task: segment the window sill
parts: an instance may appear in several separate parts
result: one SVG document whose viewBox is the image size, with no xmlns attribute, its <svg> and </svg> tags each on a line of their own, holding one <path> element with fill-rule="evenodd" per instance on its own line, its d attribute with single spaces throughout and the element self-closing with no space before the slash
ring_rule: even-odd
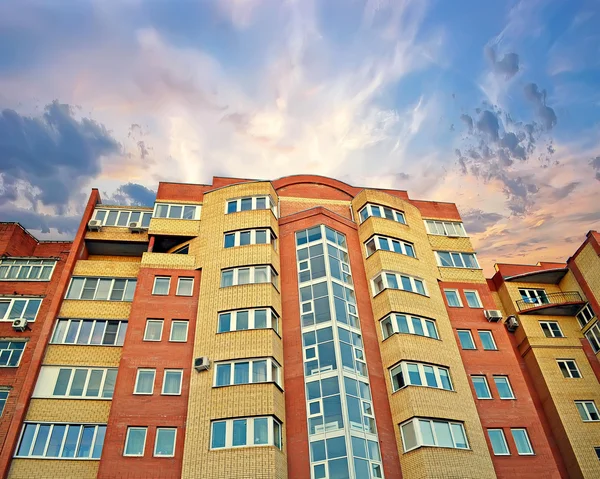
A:
<svg viewBox="0 0 600 479">
<path fill-rule="evenodd" d="M 123 345 L 93 344 L 88 344 L 68 343 L 49 343 L 49 345 L 54 346 L 77 346 L 86 347 L 90 346 L 95 347 L 118 347 L 122 349 Z"/>
<path fill-rule="evenodd" d="M 442 388 L 437 388 L 429 386 L 423 385 L 416 385 L 408 384 L 410 385 L 406 385 L 401 388 L 396 390 L 397 391 L 393 391 L 392 395 L 404 390 L 406 390 L 410 387 L 423 388 L 434 390 L 444 391 L 452 393 L 456 393 L 456 389 L 455 391 L 454 389 L 450 390 Z"/>
<path fill-rule="evenodd" d="M 33 459 L 38 460 L 52 460 L 52 461 L 56 460 L 67 461 L 67 460 L 72 461 L 100 461 L 100 458 L 87 458 L 65 457 L 52 457 L 30 456 L 18 456 L 14 455 L 12 459 L 24 459 L 29 460 Z"/>
<path fill-rule="evenodd" d="M 463 451 L 468 452 L 472 452 L 474 451 L 470 448 L 458 448 L 441 446 L 431 445 L 420 445 L 407 451 L 404 451 L 404 454 L 418 450 L 422 448 L 437 448 L 446 450 Z"/>
<path fill-rule="evenodd" d="M 386 291 L 398 291 L 400 292 L 412 294 L 427 298 L 430 298 L 430 296 L 426 294 L 422 294 L 417 292 L 404 290 L 402 289 L 388 288 L 384 288 L 384 289 L 375 294 L 373 297 L 374 298 Z"/>
<path fill-rule="evenodd" d="M 237 330 L 221 331 L 217 331 L 217 334 L 238 333 L 236 332 L 260 331 L 265 331 L 269 330 L 273 332 L 281 339 L 283 337 L 277 331 L 272 328 L 247 328 L 249 329 Z"/>
<path fill-rule="evenodd" d="M 382 340 L 382 343 L 389 339 L 390 338 L 396 335 L 407 335 L 411 337 L 417 337 L 429 339 L 438 341 L 442 341 L 441 340 L 440 338 L 436 338 L 429 336 L 415 334 L 409 333 L 398 332 L 394 332 L 393 334 L 387 337 Z"/>
<path fill-rule="evenodd" d="M 267 384 L 271 384 L 275 386 L 283 393 L 284 391 L 283 387 L 281 386 L 277 383 L 273 381 L 263 381 L 265 382 L 247 383 L 236 384 L 222 385 L 213 385 L 212 388 L 215 389 L 227 388 L 230 387 L 260 385 Z"/>
<path fill-rule="evenodd" d="M 31 399 L 57 400 L 75 400 L 98 401 L 112 401 L 112 397 L 108 398 L 104 397 L 98 397 L 76 396 L 32 396 Z"/>
</svg>

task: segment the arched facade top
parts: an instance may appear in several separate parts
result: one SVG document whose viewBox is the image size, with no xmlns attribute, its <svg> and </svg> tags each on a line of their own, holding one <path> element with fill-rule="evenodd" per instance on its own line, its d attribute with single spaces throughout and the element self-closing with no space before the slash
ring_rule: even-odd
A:
<svg viewBox="0 0 600 479">
<path fill-rule="evenodd" d="M 280 196 L 293 196 L 296 191 L 310 194 L 310 185 L 315 185 L 314 192 L 319 195 L 323 189 L 333 189 L 342 194 L 338 199 L 344 199 L 351 200 L 363 188 L 357 188 L 335 179 L 318 175 L 293 175 L 280 178 L 272 181 L 274 187 Z"/>
</svg>

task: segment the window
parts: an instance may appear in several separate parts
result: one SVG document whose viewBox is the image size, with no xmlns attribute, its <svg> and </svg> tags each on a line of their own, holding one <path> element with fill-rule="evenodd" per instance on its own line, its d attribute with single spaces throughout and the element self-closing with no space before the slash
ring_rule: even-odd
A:
<svg viewBox="0 0 600 479">
<path fill-rule="evenodd" d="M 240 267 L 226 270 L 222 270 L 221 281 L 221 287 L 226 287 L 247 284 L 269 283 L 270 281 L 277 289 L 278 285 L 278 275 L 272 267 L 264 265 L 266 266 L 260 266 Z"/>
<path fill-rule="evenodd" d="M 144 452 L 147 432 L 147 427 L 128 427 L 127 432 L 124 451 L 124 456 L 143 456 Z"/>
<path fill-rule="evenodd" d="M 581 327 L 582 328 L 584 328 L 595 315 L 592 309 L 591 308 L 590 304 L 586 304 L 576 315 L 576 316 Z"/>
<path fill-rule="evenodd" d="M 222 333 L 234 331 L 240 331 L 252 329 L 263 329 L 272 328 L 279 334 L 279 318 L 275 312 L 269 308 L 231 311 L 219 313 L 218 322 L 218 333 Z"/>
<path fill-rule="evenodd" d="M 527 433 L 526 429 L 516 428 L 518 429 L 511 429 L 512 436 L 516 445 L 518 454 L 521 455 L 533 455 L 534 453 L 532 446 Z"/>
<path fill-rule="evenodd" d="M 261 358 L 256 359 L 226 362 L 220 362 L 216 364 L 214 383 L 214 387 L 256 383 L 273 382 L 277 384 L 281 387 L 281 382 L 280 366 L 273 358 Z"/>
<path fill-rule="evenodd" d="M 600 324 L 596 322 L 585 334 L 585 335 L 589 342 L 595 354 L 600 350 Z"/>
<path fill-rule="evenodd" d="M 471 332 L 470 330 L 457 330 L 459 341 L 463 350 L 472 350 L 476 349 Z"/>
<path fill-rule="evenodd" d="M 400 426 L 404 451 L 407 452 L 413 449 L 424 446 L 429 446 L 464 449 L 469 449 L 463 424 L 459 422 L 455 422 L 418 418 L 413 418 Z"/>
<path fill-rule="evenodd" d="M 146 327 L 144 335 L 144 341 L 161 341 L 162 336 L 163 324 L 165 322 L 161 319 L 150 319 L 146 321 Z"/>
<path fill-rule="evenodd" d="M 165 369 L 164 373 L 162 391 L 162 395 L 180 395 L 181 393 L 183 370 L 169 369 Z"/>
<path fill-rule="evenodd" d="M 471 308 L 481 308 L 483 307 L 477 290 L 464 290 L 464 294 L 467 301 L 468 306 Z"/>
<path fill-rule="evenodd" d="M 201 207 L 197 205 L 170 204 L 160 203 L 156 203 L 155 205 L 153 217 L 156 218 L 182 219 L 187 220 L 199 220 Z"/>
<path fill-rule="evenodd" d="M 525 304 L 537 304 L 539 305 L 544 304 L 548 304 L 549 302 L 547 295 L 544 289 L 518 289 L 521 296 L 522 300 Z"/>
<path fill-rule="evenodd" d="M 175 428 L 157 428 L 156 435 L 154 450 L 154 457 L 174 457 L 175 453 L 175 448 L 177 429 Z"/>
<path fill-rule="evenodd" d="M 595 452 L 598 459 L 600 460 L 600 447 L 594 447 Z"/>
<path fill-rule="evenodd" d="M 152 215 L 152 212 L 144 211 L 136 211 L 117 209 L 96 209 L 94 215 L 94 219 L 101 222 L 102 226 L 107 226 L 128 227 L 131 222 L 141 222 L 141 226 L 148 229 Z"/>
<path fill-rule="evenodd" d="M 452 252 L 436 251 L 435 253 L 437 258 L 438 266 L 443 267 L 467 268 L 476 269 L 480 269 L 475 253 Z"/>
<path fill-rule="evenodd" d="M 99 459 L 102 451 L 107 425 L 87 424 L 51 423 L 41 423 L 25 422 L 23 428 L 22 433 L 15 457 L 34 457 L 80 459 Z"/>
<path fill-rule="evenodd" d="M 410 276 L 399 273 L 386 272 L 378 275 L 372 280 L 373 294 L 375 296 L 385 289 L 396 289 L 411 292 L 422 295 L 427 296 L 424 281 Z"/>
<path fill-rule="evenodd" d="M 582 377 L 575 360 L 563 359 L 559 359 L 561 360 L 557 360 L 558 365 L 562 373 L 565 378 L 580 378 Z"/>
<path fill-rule="evenodd" d="M 136 286 L 136 279 L 121 279 L 103 278 L 81 277 L 73 277 L 65 299 L 99 300 L 112 301 L 132 301 Z"/>
<path fill-rule="evenodd" d="M 497 350 L 497 347 L 494 340 L 492 332 L 487 330 L 478 330 L 478 334 L 484 350 Z"/>
<path fill-rule="evenodd" d="M 51 343 L 56 344 L 96 345 L 109 346 L 123 346 L 128 324 L 127 321 L 114 320 L 60 319 L 57 322 Z"/>
<path fill-rule="evenodd" d="M 390 220 L 395 221 L 402 224 L 406 224 L 405 218 L 403 213 L 397 210 L 388 207 L 372 204 L 366 204 L 359 212 L 361 223 L 371 216 L 378 217 Z"/>
<path fill-rule="evenodd" d="M 9 393 L 9 389 L 0 389 L 0 417 L 2 414 L 8 398 Z"/>
<path fill-rule="evenodd" d="M 471 376 L 477 399 L 493 399 L 485 376 Z"/>
<path fill-rule="evenodd" d="M 510 384 L 509 380 L 507 376 L 495 376 L 493 377 L 500 399 L 515 399 L 515 397 Z"/>
<path fill-rule="evenodd" d="M 277 218 L 277 207 L 271 196 L 257 196 L 255 197 L 249 197 L 234 199 L 227 201 L 225 214 L 230 214 L 242 211 L 259 210 L 263 210 L 270 209 Z"/>
<path fill-rule="evenodd" d="M 136 381 L 134 389 L 134 394 L 138 394 L 149 395 L 153 394 L 154 385 L 156 369 L 138 369 L 137 374 Z"/>
<path fill-rule="evenodd" d="M 170 252 L 170 254 L 177 254 L 188 255 L 189 253 L 189 243 L 175 250 Z"/>
<path fill-rule="evenodd" d="M 54 267 L 57 261 L 53 259 L 32 259 L 4 258 L 0 260 L 0 281 L 4 280 L 13 281 L 49 281 L 52 275 Z"/>
<path fill-rule="evenodd" d="M 501 429 L 488 429 L 488 434 L 494 455 L 510 455 L 510 453 L 503 430 Z"/>
<path fill-rule="evenodd" d="M 419 363 L 407 362 L 402 362 L 390 370 L 392 382 L 392 388 L 394 392 L 406 386 L 422 386 L 449 390 L 453 390 L 448 369 L 444 367 L 437 366 Z"/>
<path fill-rule="evenodd" d="M 402 240 L 377 235 L 374 236 L 365 243 L 367 253 L 367 257 L 374 253 L 375 251 L 380 250 L 389 251 L 409 256 L 415 258 L 416 256 L 413 244 Z"/>
<path fill-rule="evenodd" d="M 271 416 L 265 417 L 241 418 L 212 421 L 211 426 L 211 449 L 216 449 L 249 446 L 273 446 L 282 449 L 281 424 L 278 420 Z"/>
<path fill-rule="evenodd" d="M 444 289 L 444 293 L 449 307 L 463 307 L 461 299 L 458 290 L 452 289 Z"/>
<path fill-rule="evenodd" d="M 170 283 L 171 277 L 160 277 L 156 276 L 154 280 L 152 295 L 168 295 L 170 288 Z"/>
<path fill-rule="evenodd" d="M 600 421 L 600 416 L 597 408 L 594 401 L 575 401 L 575 404 L 578 410 L 582 420 L 585 422 L 596 422 Z"/>
<path fill-rule="evenodd" d="M 171 324 L 170 339 L 168 339 L 172 342 L 187 342 L 188 327 L 189 321 L 173 320 Z"/>
<path fill-rule="evenodd" d="M 42 298 L 12 298 L 0 297 L 0 321 L 7 321 L 12 322 L 17 319 L 24 318 L 30 321 L 35 321 L 37 315 L 42 301 Z"/>
<path fill-rule="evenodd" d="M 113 396 L 117 373 L 117 368 L 96 368 L 76 367 L 42 366 L 35 388 L 33 395 L 36 398 L 63 398 L 86 399 L 111 399 Z"/>
<path fill-rule="evenodd" d="M 539 321 L 540 325 L 543 332 L 546 337 L 551 337 L 560 338 L 564 337 L 564 336 L 561 330 L 558 322 L 552 321 Z"/>
<path fill-rule="evenodd" d="M 22 340 L 14 341 L 8 340 L 0 341 L 0 367 L 17 367 L 19 363 L 27 341 L 20 341 Z"/>
<path fill-rule="evenodd" d="M 439 339 L 438 333 L 434 320 L 419 317 L 411 315 L 393 313 L 380 321 L 382 331 L 384 340 L 393 334 L 398 333 L 411 334 Z"/>
<path fill-rule="evenodd" d="M 181 296 L 193 296 L 193 292 L 194 278 L 178 278 L 178 283 L 177 288 L 176 295 Z"/>
<path fill-rule="evenodd" d="M 271 229 L 251 229 L 253 230 L 248 230 L 225 233 L 224 240 L 224 247 L 229 248 L 247 245 L 262 244 L 271 244 L 274 248 L 276 245 L 276 237 Z"/>
<path fill-rule="evenodd" d="M 434 221 L 436 220 L 425 220 L 425 223 L 428 234 L 436 235 L 449 236 L 460 236 L 464 237 L 467 236 L 462 223 L 460 222 Z"/>
</svg>

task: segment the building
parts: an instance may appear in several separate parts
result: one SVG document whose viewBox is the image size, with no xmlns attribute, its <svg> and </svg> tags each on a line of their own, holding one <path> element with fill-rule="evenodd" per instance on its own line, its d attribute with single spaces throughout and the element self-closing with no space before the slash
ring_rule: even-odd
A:
<svg viewBox="0 0 600 479">
<path fill-rule="evenodd" d="M 4 444 L 0 456 L 0 469 L 7 478 L 388 478 L 600 477 L 599 361 L 600 332 L 596 317 L 600 291 L 598 233 L 590 232 L 584 244 L 566 264 L 498 265 L 493 279 L 485 279 L 455 204 L 410 199 L 406 191 L 358 188 L 330 178 L 297 175 L 270 181 L 215 177 L 211 185 L 160 183 L 155 204 L 146 208 L 104 205 L 94 189 L 60 276 L 56 268 L 48 287 L 56 287 L 47 310 L 31 327 L 31 336 L 39 334 L 29 369 L 16 368 L 24 383 L 12 409 L 3 415 Z"/>
</svg>

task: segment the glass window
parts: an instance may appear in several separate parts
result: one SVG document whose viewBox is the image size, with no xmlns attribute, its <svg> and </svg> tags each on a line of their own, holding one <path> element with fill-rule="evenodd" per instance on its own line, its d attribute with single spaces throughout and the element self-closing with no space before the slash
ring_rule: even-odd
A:
<svg viewBox="0 0 600 479">
<path fill-rule="evenodd" d="M 584 422 L 595 422 L 600 421 L 600 416 L 597 408 L 594 401 L 576 401 L 575 403 L 581 417 Z"/>
<path fill-rule="evenodd" d="M 174 428 L 157 428 L 154 452 L 154 456 L 159 457 L 174 457 L 175 448 L 176 434 L 177 430 Z"/>
<path fill-rule="evenodd" d="M 564 337 L 559 325 L 558 322 L 544 321 L 540 321 L 540 325 L 546 337 L 556 337 L 560 338 Z"/>
<path fill-rule="evenodd" d="M 514 395 L 508 378 L 507 376 L 494 376 L 494 380 L 500 399 L 514 399 Z"/>
<path fill-rule="evenodd" d="M 229 234 L 225 234 L 224 245 L 225 248 L 230 248 L 235 246 L 235 234 L 233 233 L 227 233 Z"/>
<path fill-rule="evenodd" d="M 136 382 L 134 390 L 134 394 L 153 394 L 154 383 L 155 375 L 155 369 L 138 369 L 137 374 Z"/>
<path fill-rule="evenodd" d="M 183 321 L 173 320 L 171 324 L 170 341 L 175 342 L 187 342 L 188 327 L 189 321 Z"/>
<path fill-rule="evenodd" d="M 176 295 L 181 296 L 193 296 L 193 291 L 194 279 L 192 278 L 178 278 L 178 283 Z"/>
<path fill-rule="evenodd" d="M 144 341 L 160 341 L 162 337 L 163 324 L 163 320 L 160 320 L 147 320 L 146 325 L 144 336 Z"/>
<path fill-rule="evenodd" d="M 226 446 L 226 421 L 216 421 L 212 423 L 211 445 L 211 449 L 222 448 Z"/>
<path fill-rule="evenodd" d="M 472 308 L 482 308 L 481 300 L 480 299 L 477 291 L 471 291 L 465 290 L 464 293 L 468 306 Z"/>
<path fill-rule="evenodd" d="M 579 370 L 575 361 L 573 360 L 556 360 L 562 373 L 565 378 L 581 378 L 581 374 Z"/>
<path fill-rule="evenodd" d="M 233 270 L 225 270 L 227 271 L 222 271 L 221 282 L 221 287 L 226 287 L 233 286 L 233 282 L 234 272 Z"/>
<path fill-rule="evenodd" d="M 534 453 L 532 446 L 527 433 L 526 429 L 510 429 L 519 455 L 533 455 Z"/>
<path fill-rule="evenodd" d="M 493 336 L 492 332 L 487 330 L 479 330 L 478 333 L 481 342 L 484 350 L 497 350 L 497 349 Z"/>
<path fill-rule="evenodd" d="M 128 427 L 125 445 L 124 456 L 143 456 L 144 454 L 145 445 L 147 429 L 146 427 Z"/>
<path fill-rule="evenodd" d="M 510 455 L 508 447 L 504 433 L 502 429 L 488 429 L 488 434 L 494 455 Z"/>
<path fill-rule="evenodd" d="M 247 439 L 247 419 L 239 419 L 233 421 L 233 437 L 232 446 L 242 446 L 246 445 Z"/>
<path fill-rule="evenodd" d="M 453 307 L 462 307 L 462 303 L 460 299 L 459 294 L 457 290 L 451 290 L 445 289 L 444 292 L 445 295 L 447 300 L 448 306 Z"/>
<path fill-rule="evenodd" d="M 170 287 L 170 277 L 155 277 L 153 290 L 152 295 L 168 295 Z"/>
<path fill-rule="evenodd" d="M 162 393 L 164 395 L 180 395 L 181 391 L 183 372 L 182 370 L 171 370 L 165 369 L 164 374 Z"/>
<path fill-rule="evenodd" d="M 485 376 L 471 376 L 477 399 L 493 399 Z"/>
<path fill-rule="evenodd" d="M 468 350 L 472 350 L 476 349 L 470 330 L 457 330 L 458 337 L 461 345 L 462 349 Z"/>
</svg>

